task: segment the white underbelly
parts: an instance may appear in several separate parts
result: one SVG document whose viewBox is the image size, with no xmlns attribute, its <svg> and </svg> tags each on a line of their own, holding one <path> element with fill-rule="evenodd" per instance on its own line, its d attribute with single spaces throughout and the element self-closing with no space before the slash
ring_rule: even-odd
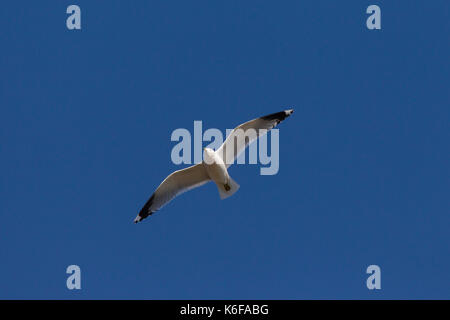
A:
<svg viewBox="0 0 450 320">
<path fill-rule="evenodd" d="M 203 163 L 210 178 L 217 184 L 224 184 L 228 183 L 229 179 L 227 169 L 223 161 L 220 157 L 215 155 L 214 159 L 210 159 L 215 161 L 207 161 Z"/>
</svg>

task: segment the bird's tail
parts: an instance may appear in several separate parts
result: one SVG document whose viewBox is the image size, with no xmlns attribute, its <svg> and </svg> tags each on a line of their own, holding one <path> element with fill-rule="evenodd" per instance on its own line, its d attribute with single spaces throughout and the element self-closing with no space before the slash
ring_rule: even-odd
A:
<svg viewBox="0 0 450 320">
<path fill-rule="evenodd" d="M 227 198 L 234 194 L 240 187 L 230 176 L 229 178 L 229 182 L 226 184 L 217 184 L 218 189 L 220 197 L 222 200 Z"/>
</svg>

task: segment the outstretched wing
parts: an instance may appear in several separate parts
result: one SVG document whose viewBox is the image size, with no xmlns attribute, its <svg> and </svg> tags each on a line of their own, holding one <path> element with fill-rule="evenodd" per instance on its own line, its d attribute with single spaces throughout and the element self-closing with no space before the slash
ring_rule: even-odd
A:
<svg viewBox="0 0 450 320">
<path fill-rule="evenodd" d="M 290 109 L 265 116 L 244 123 L 235 128 L 216 152 L 221 156 L 227 168 L 231 165 L 234 161 L 245 149 L 250 143 L 266 133 L 292 114 L 294 110 Z"/>
<path fill-rule="evenodd" d="M 144 219 L 162 207 L 180 194 L 207 183 L 210 179 L 202 163 L 180 170 L 174 172 L 167 177 L 159 186 L 153 194 L 148 200 L 134 221 L 136 223 Z"/>
</svg>

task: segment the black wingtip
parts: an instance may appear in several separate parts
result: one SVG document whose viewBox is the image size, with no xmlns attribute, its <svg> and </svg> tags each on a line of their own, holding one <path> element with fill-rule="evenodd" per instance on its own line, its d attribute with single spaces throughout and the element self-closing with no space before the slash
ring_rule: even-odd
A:
<svg viewBox="0 0 450 320">
<path fill-rule="evenodd" d="M 141 211 L 138 215 L 134 220 L 134 222 L 136 225 L 139 221 L 140 222 L 152 214 L 154 213 L 150 211 L 141 212 L 143 211 L 141 209 Z"/>
<path fill-rule="evenodd" d="M 271 114 L 261 117 L 261 119 L 270 121 L 271 120 L 277 120 L 278 122 L 278 123 L 282 121 L 291 115 L 294 111 L 294 109 L 289 109 L 283 111 Z"/>
<path fill-rule="evenodd" d="M 151 205 L 153 204 L 153 200 L 155 196 L 154 193 L 148 200 L 140 211 L 138 215 L 134 220 L 134 222 L 135 224 L 143 220 L 153 213 L 150 209 Z"/>
</svg>

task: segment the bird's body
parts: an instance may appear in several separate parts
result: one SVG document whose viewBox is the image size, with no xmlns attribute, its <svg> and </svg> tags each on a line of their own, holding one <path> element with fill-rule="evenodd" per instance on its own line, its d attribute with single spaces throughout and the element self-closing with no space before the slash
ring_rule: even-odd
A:
<svg viewBox="0 0 450 320">
<path fill-rule="evenodd" d="M 293 113 L 293 110 L 286 110 L 249 121 L 235 128 L 217 151 L 207 148 L 204 149 L 203 158 L 203 162 L 181 170 L 176 171 L 169 175 L 160 185 L 146 203 L 137 216 L 134 221 L 136 223 L 144 219 L 158 210 L 178 195 L 192 189 L 200 186 L 212 180 L 217 186 L 221 200 L 227 198 L 234 194 L 240 187 L 230 176 L 227 169 L 247 146 L 253 141 L 274 127 Z"/>
<path fill-rule="evenodd" d="M 229 175 L 226 167 L 224 163 L 222 158 L 213 150 L 205 147 L 204 152 L 203 164 L 208 174 L 209 178 L 217 184 L 227 184 L 229 181 Z"/>
<path fill-rule="evenodd" d="M 227 168 L 223 160 L 218 151 L 215 152 L 214 150 L 208 148 L 204 148 L 204 157 L 203 164 L 210 179 L 217 185 L 220 197 L 224 199 L 232 195 L 239 189 L 239 185 L 230 177 L 228 173 Z"/>
</svg>

